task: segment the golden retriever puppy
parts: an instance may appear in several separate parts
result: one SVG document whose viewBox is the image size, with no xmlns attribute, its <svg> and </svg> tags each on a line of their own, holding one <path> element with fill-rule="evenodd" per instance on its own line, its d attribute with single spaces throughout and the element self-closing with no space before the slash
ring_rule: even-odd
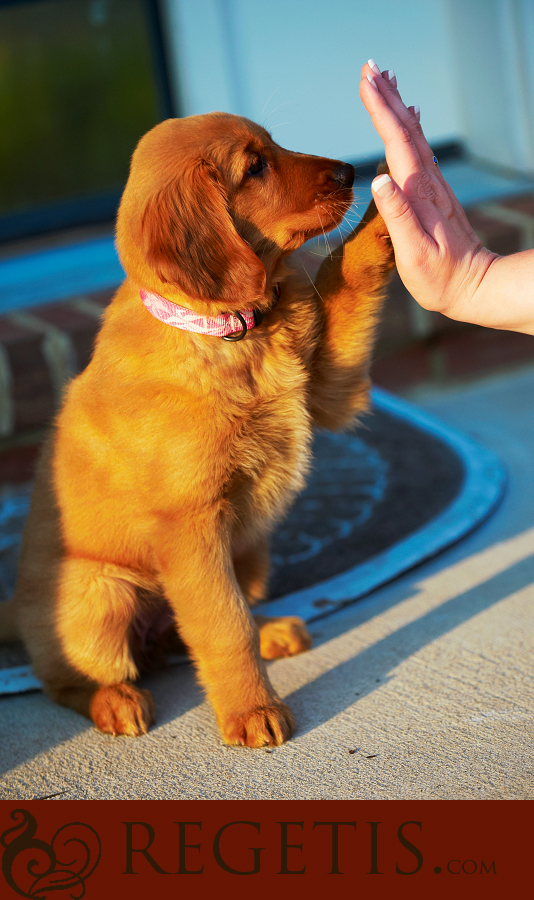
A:
<svg viewBox="0 0 534 900">
<path fill-rule="evenodd" d="M 117 218 L 117 246 L 127 277 L 107 309 L 90 365 L 71 382 L 40 461 L 21 555 L 17 593 L 4 613 L 4 635 L 20 633 L 48 696 L 90 718 L 103 733 L 141 735 L 155 722 L 152 697 L 133 683 L 157 653 L 183 641 L 194 661 L 226 742 L 254 747 L 285 742 L 294 730 L 293 715 L 271 686 L 263 660 L 299 653 L 310 646 L 309 634 L 300 619 L 253 618 L 249 608 L 267 595 L 269 534 L 303 485 L 309 462 L 312 425 L 341 429 L 367 408 L 369 362 L 377 316 L 393 257 L 386 229 L 373 204 L 341 248 L 323 262 L 314 285 L 288 257 L 308 239 L 339 225 L 352 200 L 353 167 L 345 163 L 283 150 L 262 127 L 234 115 L 216 113 L 162 122 L 141 139 L 135 153 Z"/>
</svg>

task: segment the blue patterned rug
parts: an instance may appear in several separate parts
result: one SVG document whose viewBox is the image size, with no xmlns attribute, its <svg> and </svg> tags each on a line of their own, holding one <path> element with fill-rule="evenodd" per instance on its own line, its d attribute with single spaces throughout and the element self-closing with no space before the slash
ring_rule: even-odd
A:
<svg viewBox="0 0 534 900">
<path fill-rule="evenodd" d="M 373 409 L 354 434 L 317 433 L 314 439 L 314 464 L 306 489 L 297 499 L 272 541 L 272 568 L 269 600 L 262 608 L 267 614 L 298 614 L 310 622 L 366 594 L 460 539 L 488 516 L 499 501 L 505 487 L 505 474 L 495 456 L 462 434 L 457 433 L 410 404 L 376 389 L 373 394 Z M 0 497 L 0 601 L 13 592 L 21 537 L 29 503 L 31 484 L 17 488 L 5 488 Z M 0 647 L 0 691 L 35 687 L 25 667 L 27 661 L 19 645 Z M 14 667 L 20 667 L 22 681 L 16 682 Z"/>
</svg>

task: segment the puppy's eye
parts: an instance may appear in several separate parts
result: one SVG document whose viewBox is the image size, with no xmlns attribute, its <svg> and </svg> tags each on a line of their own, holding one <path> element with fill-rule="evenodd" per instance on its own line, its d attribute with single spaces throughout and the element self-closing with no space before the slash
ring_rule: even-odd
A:
<svg viewBox="0 0 534 900">
<path fill-rule="evenodd" d="M 248 174 L 252 176 L 257 175 L 261 173 L 265 167 L 264 159 L 259 155 L 255 155 L 252 159 L 251 163 L 248 170 Z"/>
</svg>

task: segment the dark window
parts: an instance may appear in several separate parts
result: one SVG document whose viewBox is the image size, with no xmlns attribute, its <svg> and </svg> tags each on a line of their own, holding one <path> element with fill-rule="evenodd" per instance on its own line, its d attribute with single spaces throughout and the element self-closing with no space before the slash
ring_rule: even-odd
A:
<svg viewBox="0 0 534 900">
<path fill-rule="evenodd" d="M 10 239 L 47 230 L 112 219 L 127 176 L 131 155 L 140 136 L 163 118 L 174 115 L 165 64 L 157 3 L 149 0 L 27 0 L 0 3 L 0 239 Z"/>
</svg>

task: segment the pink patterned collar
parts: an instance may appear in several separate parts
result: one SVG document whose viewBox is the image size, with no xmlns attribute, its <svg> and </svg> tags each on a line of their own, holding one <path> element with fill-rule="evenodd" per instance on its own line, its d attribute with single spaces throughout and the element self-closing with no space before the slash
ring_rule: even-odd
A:
<svg viewBox="0 0 534 900">
<path fill-rule="evenodd" d="M 235 341 L 243 339 L 248 331 L 261 323 L 261 315 L 253 309 L 237 311 L 223 314 L 215 317 L 203 316 L 189 309 L 174 303 L 157 294 L 141 289 L 140 296 L 144 306 L 155 318 L 173 327 L 201 334 L 221 337 L 226 340 Z M 278 283 L 275 288 L 276 301 L 280 295 L 280 288 Z"/>
</svg>

